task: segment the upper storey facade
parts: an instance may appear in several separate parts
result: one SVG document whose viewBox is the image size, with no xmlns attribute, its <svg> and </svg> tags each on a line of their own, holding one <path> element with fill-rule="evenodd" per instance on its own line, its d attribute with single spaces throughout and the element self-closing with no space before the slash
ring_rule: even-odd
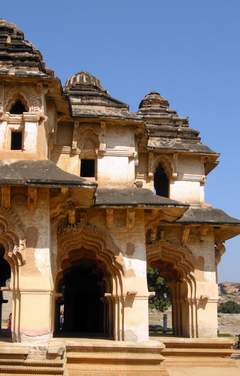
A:
<svg viewBox="0 0 240 376">
<path fill-rule="evenodd" d="M 70 78 L 62 89 L 60 82 L 46 66 L 40 52 L 24 38 L 24 34 L 12 24 L 0 19 L 0 159 L 5 160 L 50 160 L 63 170 L 76 176 L 84 178 L 91 182 L 97 182 L 99 188 L 126 188 L 141 187 L 150 189 L 158 195 L 192 204 L 200 204 L 204 202 L 204 187 L 206 175 L 213 169 L 217 162 L 218 154 L 201 143 L 198 132 L 190 128 L 187 119 L 180 118 L 176 112 L 169 109 L 169 102 L 157 93 L 150 93 L 144 97 L 135 113 L 129 111 L 128 105 L 112 98 L 95 77 L 85 72 L 78 73 Z"/>
</svg>

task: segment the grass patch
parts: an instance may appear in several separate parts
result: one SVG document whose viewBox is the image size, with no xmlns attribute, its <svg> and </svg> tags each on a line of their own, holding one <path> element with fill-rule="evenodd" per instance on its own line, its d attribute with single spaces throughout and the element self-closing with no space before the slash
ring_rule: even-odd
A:
<svg viewBox="0 0 240 376">
<path fill-rule="evenodd" d="M 228 333 L 218 333 L 218 337 L 225 337 L 230 338 L 234 338 L 234 336 L 232 334 Z"/>
</svg>

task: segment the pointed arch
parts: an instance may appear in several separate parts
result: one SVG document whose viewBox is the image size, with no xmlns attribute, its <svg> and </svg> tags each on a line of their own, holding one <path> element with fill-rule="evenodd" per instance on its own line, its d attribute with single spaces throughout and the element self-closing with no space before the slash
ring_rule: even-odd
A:
<svg viewBox="0 0 240 376">
<path fill-rule="evenodd" d="M 170 182 L 175 172 L 176 168 L 175 164 L 173 159 L 168 156 L 164 155 L 160 155 L 155 158 L 153 164 L 153 170 L 155 171 L 159 165 L 161 165 L 165 172 Z"/>
<path fill-rule="evenodd" d="M 62 222 L 58 227 L 57 241 L 58 245 L 57 268 L 59 272 L 56 276 L 55 283 L 56 298 L 55 307 L 59 307 L 59 291 L 58 287 L 64 277 L 66 271 L 91 259 L 104 273 L 105 293 L 102 297 L 105 307 L 105 312 L 108 318 L 103 325 L 109 326 L 109 318 L 111 318 L 111 329 L 109 329 L 114 339 L 122 340 L 124 331 L 123 328 L 123 290 L 122 277 L 125 272 L 123 257 L 120 251 L 113 241 L 109 234 L 105 231 L 95 226 L 88 223 L 82 223 L 71 225 Z"/>
<path fill-rule="evenodd" d="M 194 271 L 195 259 L 191 251 L 186 247 L 177 242 L 169 241 L 160 239 L 152 242 L 153 243 L 147 245 L 147 256 L 148 264 L 157 268 L 165 279 L 171 291 L 172 303 L 172 318 L 174 334 L 178 336 L 193 337 L 197 337 L 197 318 L 196 295 L 196 283 L 194 275 Z"/>
<path fill-rule="evenodd" d="M 12 339 L 16 341 L 20 340 L 19 327 L 20 298 L 19 287 L 19 268 L 24 262 L 24 257 L 23 253 L 26 246 L 26 242 L 24 228 L 18 215 L 10 209 L 4 209 L 0 208 L 0 244 L 3 254 L 3 259 L 9 264 L 11 271 L 11 280 L 9 290 L 12 296 L 12 311 L 11 309 L 12 317 L 12 325 L 11 329 L 12 335 Z"/>
<path fill-rule="evenodd" d="M 9 113 L 14 114 L 23 114 L 23 112 L 28 112 L 29 110 L 28 100 L 27 99 L 23 93 L 14 93 L 9 99 L 6 105 L 6 109 Z"/>
</svg>

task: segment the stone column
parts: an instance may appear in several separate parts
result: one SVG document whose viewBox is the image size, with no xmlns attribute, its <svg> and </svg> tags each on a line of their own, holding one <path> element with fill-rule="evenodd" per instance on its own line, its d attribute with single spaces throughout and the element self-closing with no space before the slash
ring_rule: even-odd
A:
<svg viewBox="0 0 240 376">
<path fill-rule="evenodd" d="M 20 315 L 19 319 L 20 325 L 20 337 L 22 342 L 30 342 L 34 343 L 47 341 L 52 336 L 52 304 L 53 298 L 50 255 L 50 230 L 49 207 L 49 194 L 47 189 L 38 189 L 37 207 L 30 210 L 26 206 L 21 208 L 22 217 L 27 230 L 27 247 L 25 251 L 25 263 L 20 269 L 19 279 L 20 307 Z"/>
</svg>

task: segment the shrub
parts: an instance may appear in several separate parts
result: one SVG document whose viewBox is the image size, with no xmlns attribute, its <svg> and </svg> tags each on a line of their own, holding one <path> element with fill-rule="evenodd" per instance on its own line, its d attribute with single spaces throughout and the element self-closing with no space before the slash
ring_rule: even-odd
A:
<svg viewBox="0 0 240 376">
<path fill-rule="evenodd" d="M 170 293 L 168 288 L 165 282 L 164 278 L 161 277 L 159 272 L 157 269 L 149 267 L 147 272 L 148 286 L 149 291 L 153 291 L 155 292 L 155 296 L 150 298 L 149 300 L 149 304 L 150 308 L 154 308 L 162 312 L 164 312 L 170 305 Z"/>
<path fill-rule="evenodd" d="M 223 313 L 240 313 L 240 304 L 236 303 L 235 301 L 229 300 L 229 301 L 222 303 L 219 305 L 218 312 Z"/>
</svg>

